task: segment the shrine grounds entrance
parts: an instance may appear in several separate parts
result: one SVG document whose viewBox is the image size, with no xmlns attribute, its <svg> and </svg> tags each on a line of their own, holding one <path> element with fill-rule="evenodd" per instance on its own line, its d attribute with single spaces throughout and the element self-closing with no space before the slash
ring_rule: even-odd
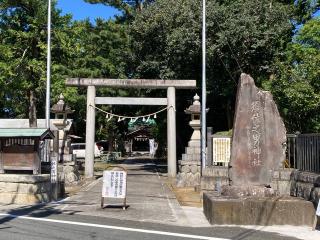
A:
<svg viewBox="0 0 320 240">
<path fill-rule="evenodd" d="M 87 87 L 87 105 L 86 128 L 86 144 L 85 167 L 85 178 L 92 178 L 94 175 L 94 155 L 95 133 L 95 106 L 99 104 L 118 105 L 167 105 L 167 145 L 168 177 L 176 177 L 176 165 L 177 161 L 176 156 L 176 124 L 175 93 L 176 89 L 192 89 L 196 88 L 196 80 L 165 80 L 143 79 L 101 79 L 79 78 L 70 78 L 66 80 L 66 86 L 81 87 Z M 130 88 L 151 89 L 167 89 L 167 98 L 142 98 L 132 97 L 128 98 L 116 97 L 96 97 L 96 87 Z"/>
</svg>

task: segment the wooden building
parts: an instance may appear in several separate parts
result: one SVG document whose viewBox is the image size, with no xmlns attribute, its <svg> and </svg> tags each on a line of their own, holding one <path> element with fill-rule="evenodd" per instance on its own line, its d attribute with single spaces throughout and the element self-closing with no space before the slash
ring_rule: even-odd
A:
<svg viewBox="0 0 320 240">
<path fill-rule="evenodd" d="M 49 129 L 39 128 L 0 128 L 0 173 L 4 173 L 7 171 L 12 171 L 30 170 L 34 174 L 41 174 L 41 152 L 44 145 L 43 142 L 46 139 L 53 139 L 54 137 L 52 133 Z"/>
</svg>

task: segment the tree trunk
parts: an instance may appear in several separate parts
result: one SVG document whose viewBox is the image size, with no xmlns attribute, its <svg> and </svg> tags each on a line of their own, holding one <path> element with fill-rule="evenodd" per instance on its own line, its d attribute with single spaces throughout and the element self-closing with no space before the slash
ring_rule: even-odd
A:
<svg viewBox="0 0 320 240">
<path fill-rule="evenodd" d="M 29 127 L 32 128 L 37 128 L 37 121 L 36 104 L 36 100 L 33 89 L 32 91 L 31 89 L 29 92 L 29 104 L 30 102 L 29 109 Z"/>
<path fill-rule="evenodd" d="M 114 137 L 111 135 L 109 135 L 108 140 L 108 150 L 109 152 L 113 152 L 114 150 Z"/>
<path fill-rule="evenodd" d="M 231 100 L 229 99 L 228 98 L 226 105 L 226 114 L 227 118 L 228 130 L 233 128 L 233 116 L 231 104 Z"/>
</svg>

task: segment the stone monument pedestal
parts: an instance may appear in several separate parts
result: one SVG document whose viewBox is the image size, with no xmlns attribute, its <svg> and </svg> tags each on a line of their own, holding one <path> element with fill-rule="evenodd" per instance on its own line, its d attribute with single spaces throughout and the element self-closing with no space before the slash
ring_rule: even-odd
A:
<svg viewBox="0 0 320 240">
<path fill-rule="evenodd" d="M 245 185 L 243 186 L 222 186 L 221 193 L 222 196 L 226 196 L 234 198 L 254 197 L 274 197 L 279 196 L 278 192 L 274 190 L 274 189 L 270 187 L 260 186 L 249 185 Z"/>
<path fill-rule="evenodd" d="M 315 216 L 315 210 L 312 203 L 301 198 L 287 196 L 269 197 L 248 197 L 236 198 L 224 196 L 219 196 L 213 193 L 204 193 L 203 202 L 204 213 L 210 224 L 220 224 L 243 225 L 261 225 L 265 226 L 270 225 L 283 225 L 306 226 L 313 227 Z"/>
</svg>

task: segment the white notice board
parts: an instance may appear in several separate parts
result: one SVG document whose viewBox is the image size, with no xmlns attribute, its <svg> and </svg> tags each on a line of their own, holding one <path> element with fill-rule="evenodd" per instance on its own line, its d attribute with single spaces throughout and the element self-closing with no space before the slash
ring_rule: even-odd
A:
<svg viewBox="0 0 320 240">
<path fill-rule="evenodd" d="M 103 172 L 103 180 L 102 197 L 111 198 L 126 198 L 126 182 L 127 175 L 126 171 L 109 171 L 107 170 Z"/>
<path fill-rule="evenodd" d="M 317 217 L 318 216 L 320 216 L 320 200 L 319 200 L 316 212 Z"/>
</svg>

